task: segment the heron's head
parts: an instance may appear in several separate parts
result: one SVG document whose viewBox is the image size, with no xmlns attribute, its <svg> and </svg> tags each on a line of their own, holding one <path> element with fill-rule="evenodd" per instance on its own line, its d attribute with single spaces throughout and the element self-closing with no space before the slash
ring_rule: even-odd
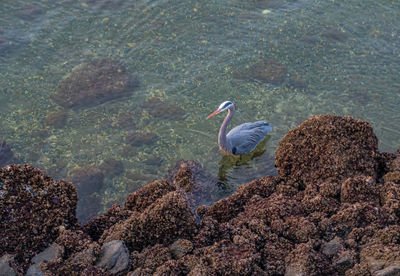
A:
<svg viewBox="0 0 400 276">
<path fill-rule="evenodd" d="M 226 101 L 222 103 L 221 104 L 218 108 L 217 110 L 216 110 L 207 117 L 207 119 L 208 119 L 221 112 L 234 107 L 233 103 L 230 101 Z"/>
</svg>

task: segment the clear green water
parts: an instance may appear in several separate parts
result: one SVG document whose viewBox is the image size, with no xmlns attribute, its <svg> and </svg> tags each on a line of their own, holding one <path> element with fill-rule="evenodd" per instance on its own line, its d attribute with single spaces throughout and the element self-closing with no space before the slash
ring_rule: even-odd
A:
<svg viewBox="0 0 400 276">
<path fill-rule="evenodd" d="M 244 183 L 273 171 L 273 155 L 280 140 L 287 132 L 312 114 L 331 113 L 350 116 L 369 121 L 379 139 L 380 150 L 394 152 L 400 145 L 400 2 L 387 0 L 323 1 L 312 0 L 260 1 L 110 1 L 104 0 L 70 1 L 39 1 L 3 0 L 0 4 L 0 138 L 9 142 L 20 160 L 45 169 L 56 178 L 65 178 L 72 169 L 86 165 L 97 166 L 104 160 L 111 158 L 124 161 L 125 173 L 107 181 L 99 194 L 104 208 L 115 202 L 119 202 L 130 192 L 153 179 L 163 178 L 179 158 L 199 161 L 211 175 L 218 177 L 221 156 L 217 149 L 217 134 L 223 115 L 209 120 L 204 120 L 223 100 L 234 101 L 238 110 L 231 125 L 263 119 L 272 122 L 273 130 L 265 147 L 266 153 L 239 166 L 226 167 L 225 184 L 231 192 Z M 112 102 L 86 109 L 70 110 L 64 127 L 57 129 L 45 126 L 44 121 L 48 113 L 62 109 L 51 100 L 61 79 L 80 63 L 99 58 L 110 58 L 123 62 L 128 72 L 138 75 L 140 86 L 128 99 Z M 276 86 L 251 80 L 238 80 L 233 77 L 233 72 L 245 70 L 264 58 L 272 58 L 287 66 L 288 76 L 282 85 Z M 154 118 L 141 106 L 152 95 L 187 111 L 184 120 L 173 120 Z M 157 134 L 159 138 L 156 143 L 139 147 L 128 153 L 125 149 L 125 136 L 135 130 L 145 130 Z M 122 114 L 133 115 L 135 126 L 121 128 L 118 121 Z M 299 80 L 307 84 L 307 89 L 294 89 L 286 85 L 292 80 Z M 46 128 L 49 134 L 43 139 L 37 134 Z"/>
</svg>

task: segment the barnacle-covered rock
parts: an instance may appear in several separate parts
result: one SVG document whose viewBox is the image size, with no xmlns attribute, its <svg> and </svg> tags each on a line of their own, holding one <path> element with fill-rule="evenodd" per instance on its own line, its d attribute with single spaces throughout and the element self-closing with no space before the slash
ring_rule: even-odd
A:
<svg viewBox="0 0 400 276">
<path fill-rule="evenodd" d="M 69 182 L 54 180 L 40 170 L 27 165 L 22 166 L 14 165 L 8 165 L 0 170 L 0 256 L 6 253 L 13 254 L 22 267 L 26 269 L 30 259 L 37 253 L 43 250 L 53 241 L 57 238 L 60 228 L 72 228 L 77 227 L 77 221 L 75 216 L 75 212 L 77 201 L 77 195 L 75 187 Z"/>
</svg>

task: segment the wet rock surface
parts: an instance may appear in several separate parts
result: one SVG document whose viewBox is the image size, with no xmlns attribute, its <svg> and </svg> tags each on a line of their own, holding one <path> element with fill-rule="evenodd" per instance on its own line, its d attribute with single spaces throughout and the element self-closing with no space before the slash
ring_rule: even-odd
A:
<svg viewBox="0 0 400 276">
<path fill-rule="evenodd" d="M 71 73 L 63 78 L 59 83 L 56 93 L 53 97 L 53 101 L 65 108 L 80 108 L 89 107 L 104 103 L 108 101 L 128 96 L 138 85 L 136 77 L 130 74 L 126 73 L 124 66 L 117 61 L 113 60 L 102 59 L 85 62 L 73 68 Z"/>
<path fill-rule="evenodd" d="M 64 249 L 62 256 L 41 265 L 43 272 L 48 274 L 120 275 L 397 275 L 400 265 L 400 183 L 399 153 L 380 153 L 377 148 L 377 139 L 368 123 L 347 117 L 326 115 L 312 117 L 284 137 L 277 150 L 276 162 L 279 176 L 266 176 L 243 185 L 232 195 L 209 205 L 206 200 L 213 200 L 211 182 L 199 163 L 191 161 L 179 161 L 164 180 L 157 180 L 129 195 L 124 206 L 115 204 L 104 214 L 93 218 L 86 224 L 80 227 L 71 227 L 64 221 L 52 240 Z M 23 253 L 25 248 L 2 248 L 1 254 L 24 255 L 26 263 L 33 262 L 31 258 L 45 249 L 50 243 L 46 237 L 41 247 L 30 254 Z M 41 236 L 30 231 L 23 233 L 25 240 L 20 244 Z M 16 257 L 19 271 L 26 271 L 27 267 Z M 4 229 L 0 234 L 9 232 L 11 225 L 1 222 Z M 22 173 L 16 170 L 14 177 Z"/>
</svg>

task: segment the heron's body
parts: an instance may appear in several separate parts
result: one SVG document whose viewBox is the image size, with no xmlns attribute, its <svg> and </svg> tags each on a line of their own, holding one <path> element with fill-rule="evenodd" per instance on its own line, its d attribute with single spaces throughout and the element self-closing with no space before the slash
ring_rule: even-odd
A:
<svg viewBox="0 0 400 276">
<path fill-rule="evenodd" d="M 225 118 L 220 128 L 218 138 L 218 142 L 220 149 L 223 154 L 245 154 L 250 152 L 254 150 L 259 143 L 264 140 L 266 136 L 271 130 L 270 124 L 264 121 L 260 121 L 242 124 L 233 128 L 227 135 L 227 126 L 234 114 L 235 110 L 234 103 L 227 101 L 220 105 L 220 107 L 216 111 L 209 115 L 208 119 L 209 118 L 215 115 L 224 110 L 228 110 L 228 114 Z"/>
</svg>

